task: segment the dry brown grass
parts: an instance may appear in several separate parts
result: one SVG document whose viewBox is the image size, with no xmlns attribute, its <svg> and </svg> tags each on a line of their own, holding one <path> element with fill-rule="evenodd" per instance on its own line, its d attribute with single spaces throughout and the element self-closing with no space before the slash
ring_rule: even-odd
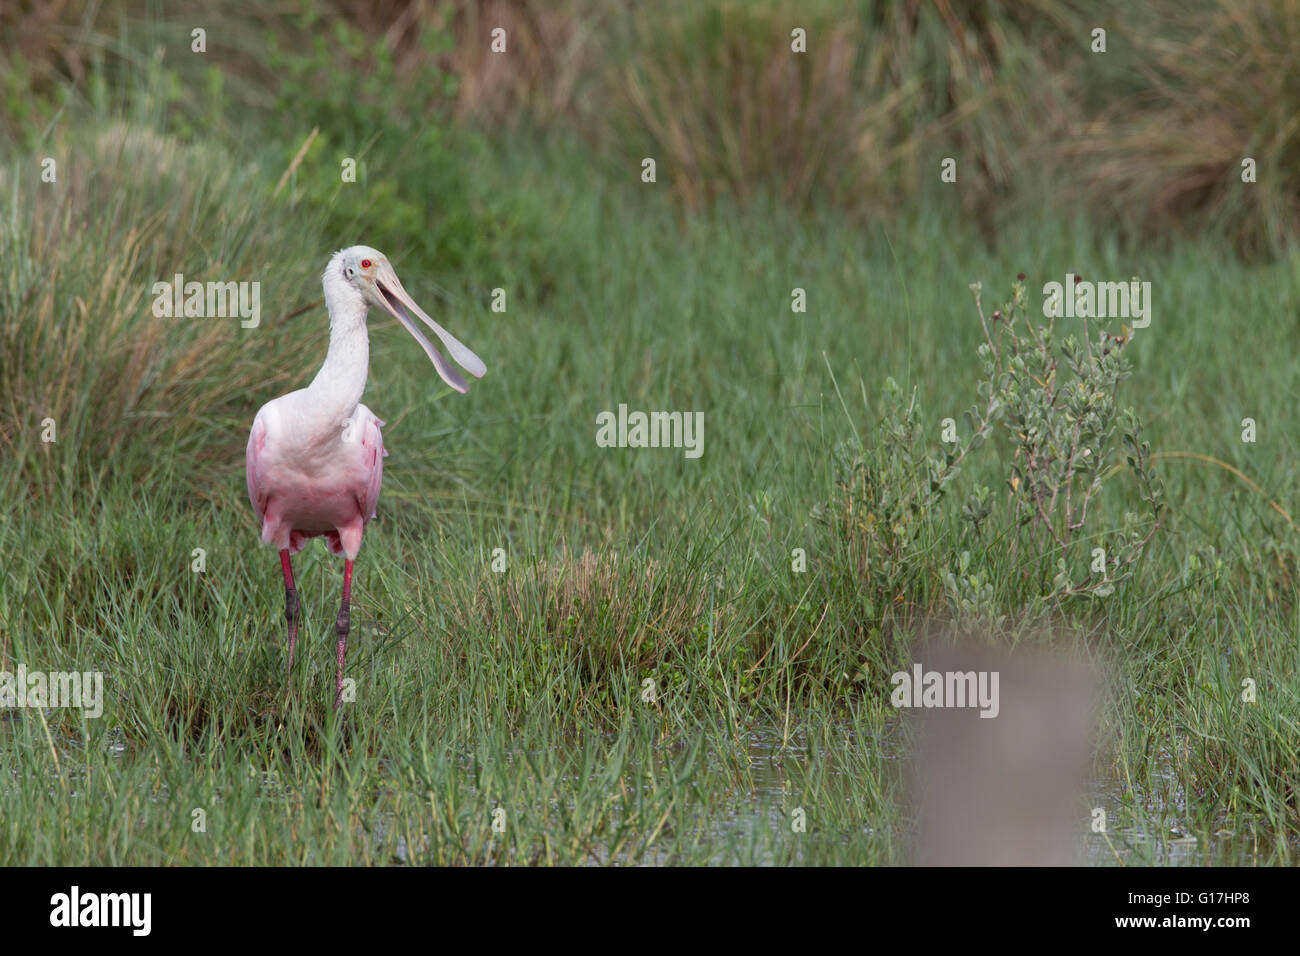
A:
<svg viewBox="0 0 1300 956">
<path fill-rule="evenodd" d="M 447 0 L 441 5 L 455 41 L 447 57 L 448 68 L 458 79 L 455 109 L 459 118 L 493 123 L 518 121 L 523 115 L 536 122 L 547 122 L 560 116 L 576 114 L 578 94 L 599 53 L 599 34 L 602 18 L 618 7 L 576 0 L 540 3 L 517 0 Z M 507 55 L 491 52 L 492 30 L 499 28 L 506 30 Z"/>
<path fill-rule="evenodd" d="M 1074 130 L 1065 153 L 1079 162 L 1083 173 L 1070 194 L 1092 203 L 1099 200 L 1128 213 L 1146 233 L 1188 228 L 1209 222 L 1233 237 L 1243 249 L 1280 248 L 1300 225 L 1300 64 L 1294 55 L 1300 39 L 1300 3 L 1265 0 L 1211 0 L 1200 11 L 1175 7 L 1159 20 L 1159 29 L 1128 31 L 1128 41 L 1136 45 L 1128 61 L 1140 77 L 1141 91 L 1115 102 Z M 1248 155 L 1257 161 L 1258 183 L 1241 183 L 1242 161 Z"/>
<path fill-rule="evenodd" d="M 69 41 L 77 23 L 84 14 L 83 5 L 69 0 L 19 0 L 0 4 L 0 50 L 7 58 L 19 53 L 39 81 L 50 81 L 59 72 L 79 83 L 86 78 L 86 49 Z"/>
</svg>

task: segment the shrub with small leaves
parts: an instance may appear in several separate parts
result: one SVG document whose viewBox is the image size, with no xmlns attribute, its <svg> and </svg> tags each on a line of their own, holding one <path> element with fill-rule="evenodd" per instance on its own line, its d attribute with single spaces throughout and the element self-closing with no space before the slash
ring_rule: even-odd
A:
<svg viewBox="0 0 1300 956">
<path fill-rule="evenodd" d="M 976 390 L 981 400 L 966 413 L 974 435 L 968 446 L 947 453 L 944 476 L 1000 425 L 1010 440 L 1011 456 L 1007 473 L 1009 516 L 1018 532 L 1011 537 L 1012 548 L 1029 550 L 1026 557 L 1036 560 L 1049 559 L 1054 572 L 1048 597 L 1082 594 L 1105 597 L 1130 575 L 1143 550 L 1163 524 L 1163 486 L 1151 465 L 1150 444 L 1142 439 L 1142 424 L 1134 408 L 1119 409 L 1118 386 L 1133 371 L 1123 353 L 1133 334 L 1126 326 L 1117 332 L 1098 328 L 1095 339 L 1083 317 L 1081 335 L 1067 335 L 1057 344 L 1054 314 L 1038 322 L 1028 308 L 1024 279 L 1016 279 L 1010 301 L 992 314 L 992 323 L 984 316 L 980 283 L 971 286 L 986 341 L 978 349 L 983 374 Z M 1121 447 L 1143 503 L 1141 513 L 1126 513 L 1119 527 L 1098 530 L 1089 523 L 1089 511 L 1110 472 L 1116 445 Z M 978 531 L 989 513 L 978 494 L 965 512 Z M 1086 551 L 1100 567 L 1080 557 Z"/>
<path fill-rule="evenodd" d="M 840 443 L 835 450 L 835 489 L 832 502 L 815 510 L 846 546 L 845 562 L 869 615 L 878 616 L 885 606 L 916 602 L 929 582 L 938 583 L 956 613 L 998 625 L 1008 610 L 1005 590 L 995 587 L 991 569 L 973 557 L 980 548 L 959 548 L 962 540 L 983 541 L 986 548 L 1006 548 L 1018 577 L 1025 582 L 1034 601 L 1058 602 L 1070 596 L 1106 597 L 1131 576 L 1140 557 L 1163 523 L 1163 486 L 1153 468 L 1138 413 L 1118 405 L 1118 385 L 1132 373 L 1123 351 L 1133 335 L 1129 329 L 1091 331 L 1082 319 L 1082 335 L 1068 335 L 1057 343 L 1054 317 L 1038 322 L 1029 312 L 1023 276 L 1014 284 L 1011 300 L 988 319 L 983 311 L 978 283 L 971 286 L 986 340 L 977 349 L 982 374 L 976 388 L 980 400 L 968 410 L 969 437 L 930 451 L 923 445 L 920 404 L 891 378 L 886 381 L 880 412 L 869 436 Z M 1000 467 L 1006 478 L 1006 508 L 999 508 L 989 487 L 978 485 L 967 493 L 959 509 L 945 505 L 948 489 L 972 454 L 1005 455 Z M 1115 519 L 1115 507 L 1099 510 L 1098 497 L 1105 482 L 1126 463 L 1142 506 Z M 956 558 L 945 563 L 935 556 L 946 553 Z"/>
</svg>

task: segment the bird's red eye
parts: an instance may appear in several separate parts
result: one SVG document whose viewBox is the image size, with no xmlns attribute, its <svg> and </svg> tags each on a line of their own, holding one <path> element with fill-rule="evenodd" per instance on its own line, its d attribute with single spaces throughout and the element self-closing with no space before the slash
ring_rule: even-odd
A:
<svg viewBox="0 0 1300 956">
<path fill-rule="evenodd" d="M 363 259 L 361 262 L 361 267 L 364 269 L 369 269 L 372 265 L 371 259 Z"/>
</svg>

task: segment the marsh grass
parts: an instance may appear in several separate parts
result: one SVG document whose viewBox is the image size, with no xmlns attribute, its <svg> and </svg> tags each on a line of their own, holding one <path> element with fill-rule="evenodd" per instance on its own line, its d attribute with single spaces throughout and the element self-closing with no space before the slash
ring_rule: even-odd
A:
<svg viewBox="0 0 1300 956">
<path fill-rule="evenodd" d="M 902 782 L 913 720 L 889 706 L 890 673 L 911 666 L 922 626 L 978 626 L 943 585 L 965 550 L 1003 625 L 990 639 L 1006 646 L 1050 640 L 1087 657 L 1106 675 L 1092 791 L 1107 806 L 1119 861 L 1164 860 L 1172 830 L 1197 837 L 1207 860 L 1291 861 L 1297 841 L 1295 575 L 1296 452 L 1284 399 L 1300 390 L 1287 350 L 1300 301 L 1295 257 L 1242 265 L 1212 236 L 1135 254 L 1079 225 L 1073 207 L 1050 206 L 992 242 L 963 212 L 926 199 L 904 222 L 858 223 L 826 208 L 797 212 L 765 193 L 686 214 L 672 196 L 617 176 L 579 140 L 465 132 L 431 119 L 416 143 L 381 137 L 368 145 L 371 175 L 342 191 L 335 154 L 313 145 L 278 196 L 275 189 L 308 133 L 277 117 L 179 129 L 175 114 L 197 109 L 147 66 L 134 94 L 68 100 L 68 121 L 7 139 L 0 169 L 0 456 L 0 668 L 104 671 L 105 715 L 29 708 L 0 711 L 0 861 L 27 863 L 888 863 L 908 860 L 914 822 Z M 976 487 L 1004 489 L 1015 446 L 998 435 L 896 544 L 892 568 L 881 562 L 845 492 L 843 451 L 864 456 L 885 491 L 900 491 L 919 477 L 872 435 L 890 413 L 885 381 L 916 406 L 917 461 L 939 445 L 940 421 L 969 407 L 981 376 L 968 284 L 1027 272 L 1030 292 L 1070 271 L 1120 280 L 1140 271 L 1157 292 L 1152 326 L 1131 343 L 1120 401 L 1139 406 L 1166 489 L 1168 527 L 1111 595 L 1042 605 L 1036 575 L 996 536 L 975 535 L 961 505 Z M 372 315 L 368 404 L 388 422 L 385 491 L 358 564 L 348 670 L 358 694 L 341 721 L 331 714 L 339 564 L 314 545 L 296 560 L 306 625 L 294 674 L 286 678 L 282 590 L 275 555 L 259 546 L 241 472 L 248 422 L 262 402 L 310 380 L 328 337 L 317 278 L 330 250 L 358 240 L 384 247 L 415 298 L 485 358 L 490 373 L 463 398 L 443 389 L 400 328 Z M 148 287 L 180 270 L 189 278 L 262 281 L 263 321 L 154 319 Z M 595 415 L 618 406 L 705 412 L 705 455 L 597 448 Z M 1115 522 L 1140 499 L 1118 480 L 1095 500 L 1096 521 Z M 62 156 L 57 189 L 37 180 L 45 153 Z M 506 287 L 508 310 L 492 313 L 486 292 Z M 1245 416 L 1259 420 L 1259 441 L 1240 441 Z M 793 287 L 808 290 L 808 312 L 790 311 Z M 1257 703 L 1241 703 L 1242 679 L 1257 681 Z M 58 441 L 41 441 L 44 418 L 56 420 Z M 794 809 L 807 812 L 807 833 L 791 830 Z M 1091 806 L 1079 801 L 1081 841 Z"/>
</svg>

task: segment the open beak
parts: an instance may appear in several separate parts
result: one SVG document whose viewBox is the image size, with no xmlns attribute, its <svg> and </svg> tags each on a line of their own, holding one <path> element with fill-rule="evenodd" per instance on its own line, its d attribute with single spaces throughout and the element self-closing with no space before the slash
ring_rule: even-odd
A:
<svg viewBox="0 0 1300 956">
<path fill-rule="evenodd" d="M 414 320 L 415 315 L 431 328 L 458 364 L 476 378 L 484 376 L 486 369 L 484 363 L 469 349 L 429 317 L 406 292 L 389 263 L 380 261 L 373 281 L 380 302 L 387 311 L 400 321 L 422 346 L 441 377 L 449 386 L 461 393 L 467 392 L 468 385 L 459 373 L 424 335 Z"/>
</svg>

